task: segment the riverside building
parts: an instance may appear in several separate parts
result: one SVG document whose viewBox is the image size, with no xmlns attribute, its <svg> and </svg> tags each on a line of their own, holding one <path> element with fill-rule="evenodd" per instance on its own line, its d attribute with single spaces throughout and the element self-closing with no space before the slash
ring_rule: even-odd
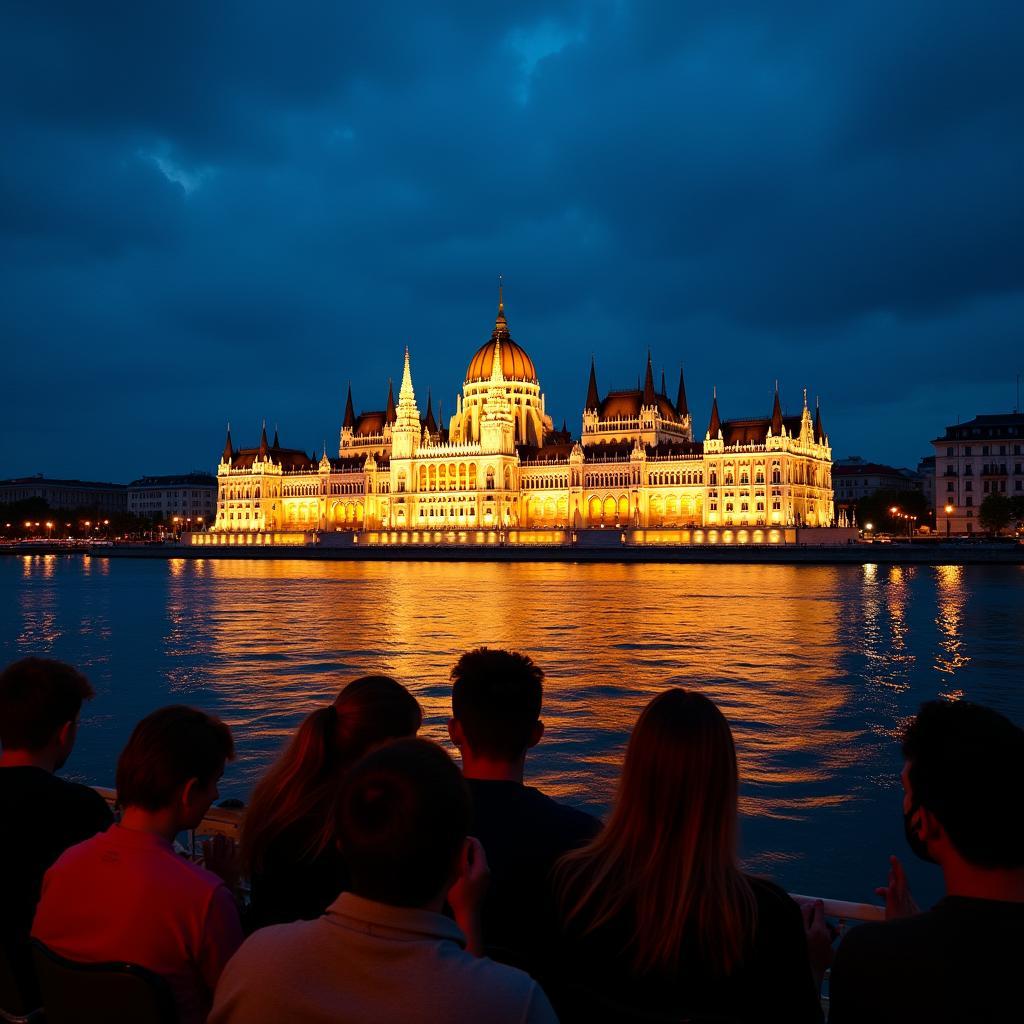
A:
<svg viewBox="0 0 1024 1024">
<path fill-rule="evenodd" d="M 1012 413 L 980 415 L 965 423 L 948 426 L 944 435 L 932 441 L 935 452 L 935 486 L 936 530 L 938 534 L 969 534 L 982 531 L 977 524 L 977 514 L 984 497 L 992 492 L 1011 497 L 1024 495 L 1024 413 Z"/>
<path fill-rule="evenodd" d="M 192 543 L 303 543 L 316 534 L 354 531 L 361 542 L 442 542 L 486 543 L 516 534 L 516 539 L 565 538 L 578 529 L 626 529 L 639 544 L 672 538 L 681 543 L 779 543 L 788 528 L 832 526 L 834 517 L 830 446 L 818 407 L 812 416 L 805 394 L 801 413 L 784 417 L 777 388 L 769 417 L 723 420 L 715 394 L 707 429 L 695 436 L 682 371 L 675 399 L 669 397 L 663 377 L 658 391 L 649 354 L 642 388 L 600 394 L 592 361 L 579 438 L 552 424 L 533 359 L 511 338 L 501 296 L 492 336 L 471 357 L 462 389 L 447 425 L 434 416 L 432 399 L 421 414 L 407 348 L 397 403 L 390 385 L 385 409 L 356 414 L 350 387 L 341 424 L 337 456 L 315 456 L 268 441 L 265 426 L 258 447 L 236 449 L 229 431 L 217 471 L 218 499 L 213 531 Z"/>
</svg>

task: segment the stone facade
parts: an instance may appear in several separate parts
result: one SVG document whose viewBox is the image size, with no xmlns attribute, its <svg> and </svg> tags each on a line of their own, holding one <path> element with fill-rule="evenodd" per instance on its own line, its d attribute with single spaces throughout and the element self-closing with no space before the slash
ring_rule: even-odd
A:
<svg viewBox="0 0 1024 1024">
<path fill-rule="evenodd" d="M 349 389 L 336 457 L 315 457 L 268 442 L 265 427 L 258 448 L 235 450 L 229 433 L 217 472 L 219 488 L 215 532 L 254 532 L 275 537 L 328 531 L 634 528 L 832 526 L 834 521 L 830 444 L 822 426 L 820 408 L 812 417 L 805 394 L 801 414 L 784 418 L 777 389 L 770 418 L 722 421 L 716 394 L 704 440 L 694 440 L 682 373 L 675 402 L 655 387 L 649 354 L 643 388 L 599 395 L 593 364 L 579 440 L 552 425 L 532 360 L 511 338 L 501 301 L 494 331 L 470 362 L 462 392 L 447 427 L 435 421 L 430 398 L 425 416 L 420 415 L 407 349 L 397 404 L 390 386 L 385 411 L 355 414 Z"/>
</svg>

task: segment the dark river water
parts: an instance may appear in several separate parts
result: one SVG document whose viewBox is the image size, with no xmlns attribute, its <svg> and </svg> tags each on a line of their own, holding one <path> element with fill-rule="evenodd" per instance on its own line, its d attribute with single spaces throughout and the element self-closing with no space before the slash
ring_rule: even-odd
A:
<svg viewBox="0 0 1024 1024">
<path fill-rule="evenodd" d="M 741 764 L 742 857 L 750 870 L 771 876 L 793 891 L 868 902 L 886 876 L 888 853 L 904 854 L 917 896 L 933 902 L 941 886 L 935 868 L 912 860 L 903 843 L 900 807 L 898 734 L 921 701 L 940 695 L 973 699 L 1024 722 L 1024 567 L 1009 567 L 380 563 L 117 560 L 63 556 L 0 557 L 0 653 L 4 662 L 32 653 L 66 659 L 86 671 L 98 695 L 84 710 L 78 744 L 64 775 L 112 787 L 117 754 L 138 718 L 165 703 L 186 702 L 216 712 L 232 726 L 240 755 L 224 775 L 222 795 L 244 797 L 296 723 L 353 677 L 373 671 L 391 674 L 410 688 L 425 707 L 425 736 L 446 742 L 450 668 L 459 653 L 480 644 L 515 647 L 532 655 L 546 672 L 544 739 L 527 760 L 528 780 L 565 800 L 602 813 L 610 801 L 627 735 L 644 703 L 669 684 L 698 687 L 718 703 L 732 725 Z"/>
</svg>

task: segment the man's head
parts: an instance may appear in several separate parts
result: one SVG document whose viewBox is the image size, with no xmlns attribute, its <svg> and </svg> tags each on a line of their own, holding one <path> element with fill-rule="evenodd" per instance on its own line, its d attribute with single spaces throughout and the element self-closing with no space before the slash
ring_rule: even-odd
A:
<svg viewBox="0 0 1024 1024">
<path fill-rule="evenodd" d="M 424 907 L 446 892 L 456 877 L 470 821 L 470 799 L 466 785 L 456 765 L 441 747 L 424 739 L 409 739 L 392 742 L 369 753 L 348 772 L 342 784 L 337 805 L 338 839 L 351 876 L 351 889 L 356 895 L 395 906 Z"/>
<path fill-rule="evenodd" d="M 908 839 L 918 854 L 941 862 L 949 845 L 967 864 L 986 869 L 1024 867 L 1024 816 L 1021 812 L 1021 780 L 1024 775 L 1024 731 L 993 710 L 965 701 L 951 702 L 938 700 L 925 703 L 905 732 L 902 748 L 906 762 L 902 775 Z"/>
<path fill-rule="evenodd" d="M 462 656 L 451 671 L 453 717 L 449 723 L 450 737 L 463 753 L 484 760 L 513 763 L 521 760 L 527 750 L 539 741 L 543 733 L 543 724 L 539 721 L 544 673 L 528 656 L 516 652 L 482 647 Z"/>
<path fill-rule="evenodd" d="M 0 744 L 5 752 L 18 751 L 49 754 L 55 770 L 65 763 L 74 745 L 78 718 L 83 701 L 93 698 L 94 691 L 86 678 L 70 665 L 54 660 L 31 657 L 10 664 L 0 675 Z"/>
<path fill-rule="evenodd" d="M 217 785 L 226 762 L 235 755 L 229 727 L 218 719 L 194 708 L 177 705 L 157 710 L 138 723 L 118 761 L 116 775 L 118 801 L 122 808 L 135 807 L 149 812 L 172 811 L 183 829 L 196 827 L 218 795 Z"/>
</svg>

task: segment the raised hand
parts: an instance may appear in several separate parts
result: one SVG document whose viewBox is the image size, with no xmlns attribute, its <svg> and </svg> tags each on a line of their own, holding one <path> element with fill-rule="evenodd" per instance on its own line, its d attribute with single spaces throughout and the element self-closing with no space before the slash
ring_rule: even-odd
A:
<svg viewBox="0 0 1024 1024">
<path fill-rule="evenodd" d="M 903 867 L 900 860 L 893 854 L 890 858 L 890 867 L 887 885 L 875 889 L 875 894 L 885 900 L 886 914 L 886 920 L 912 916 L 919 913 L 919 909 L 911 894 L 908 881 Z"/>
</svg>

